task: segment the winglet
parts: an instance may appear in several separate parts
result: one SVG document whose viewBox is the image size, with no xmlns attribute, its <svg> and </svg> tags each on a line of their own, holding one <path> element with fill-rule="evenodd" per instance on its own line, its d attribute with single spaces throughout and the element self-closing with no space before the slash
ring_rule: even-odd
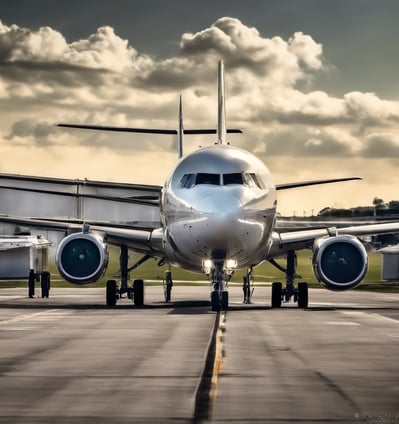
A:
<svg viewBox="0 0 399 424">
<path fill-rule="evenodd" d="M 218 115 L 217 136 L 218 140 L 217 141 L 218 144 L 227 144 L 226 137 L 226 123 L 225 100 L 225 92 L 224 69 L 224 65 L 222 61 L 219 61 L 218 74 Z"/>
</svg>

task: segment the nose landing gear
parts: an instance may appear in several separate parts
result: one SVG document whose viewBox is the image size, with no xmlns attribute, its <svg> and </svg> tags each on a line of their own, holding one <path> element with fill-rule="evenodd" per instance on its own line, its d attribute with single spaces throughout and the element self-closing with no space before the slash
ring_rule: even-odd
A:
<svg viewBox="0 0 399 424">
<path fill-rule="evenodd" d="M 213 286 L 213 290 L 211 293 L 211 305 L 212 311 L 218 311 L 222 310 L 226 311 L 228 308 L 229 294 L 227 290 L 227 279 L 224 270 L 224 262 L 216 262 L 214 268 L 211 273 L 211 282 Z"/>
</svg>

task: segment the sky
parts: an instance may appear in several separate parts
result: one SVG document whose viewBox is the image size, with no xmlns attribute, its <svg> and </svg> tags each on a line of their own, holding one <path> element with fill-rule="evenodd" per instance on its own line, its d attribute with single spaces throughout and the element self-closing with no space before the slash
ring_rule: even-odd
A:
<svg viewBox="0 0 399 424">
<path fill-rule="evenodd" d="M 0 6 L 0 172 L 21 174 L 162 185 L 177 161 L 175 137 L 92 132 L 57 128 L 59 122 L 176 129 L 179 97 L 182 93 L 185 129 L 215 127 L 217 119 L 217 62 L 223 59 L 226 71 L 226 102 L 228 126 L 243 129 L 243 135 L 229 135 L 230 144 L 255 153 L 269 167 L 276 183 L 361 175 L 361 181 L 279 192 L 278 210 L 284 214 L 308 215 L 325 207 L 351 207 L 371 204 L 375 196 L 387 201 L 399 199 L 399 47 L 399 2 L 395 0 L 282 0 L 214 1 L 171 0 L 167 1 L 103 0 L 68 1 L 50 0 L 2 0 Z M 185 137 L 185 152 L 214 143 L 213 136 Z"/>
</svg>

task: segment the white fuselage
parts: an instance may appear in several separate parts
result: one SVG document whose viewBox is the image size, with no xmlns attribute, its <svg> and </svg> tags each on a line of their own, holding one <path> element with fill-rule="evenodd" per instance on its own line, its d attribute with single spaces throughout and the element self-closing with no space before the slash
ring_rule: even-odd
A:
<svg viewBox="0 0 399 424">
<path fill-rule="evenodd" d="M 184 268 L 194 271 L 203 271 L 205 261 L 220 261 L 234 263 L 237 268 L 250 267 L 266 259 L 271 243 L 271 236 L 275 221 L 276 207 L 276 192 L 274 183 L 267 167 L 257 158 L 245 150 L 218 144 L 213 146 L 201 149 L 181 159 L 164 185 L 161 202 L 161 218 L 164 231 L 163 249 L 170 261 Z"/>
</svg>

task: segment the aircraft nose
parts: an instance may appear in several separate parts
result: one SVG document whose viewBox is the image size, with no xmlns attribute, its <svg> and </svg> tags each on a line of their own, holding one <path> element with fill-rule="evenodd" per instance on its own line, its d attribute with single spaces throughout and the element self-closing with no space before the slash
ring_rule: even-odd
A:
<svg viewBox="0 0 399 424">
<path fill-rule="evenodd" d="M 215 218 L 219 220 L 228 221 L 240 219 L 244 219 L 245 215 L 243 206 L 240 200 L 235 196 L 229 193 L 215 193 L 204 197 L 199 201 L 198 205 L 198 209 L 200 212 L 208 214 Z"/>
</svg>

